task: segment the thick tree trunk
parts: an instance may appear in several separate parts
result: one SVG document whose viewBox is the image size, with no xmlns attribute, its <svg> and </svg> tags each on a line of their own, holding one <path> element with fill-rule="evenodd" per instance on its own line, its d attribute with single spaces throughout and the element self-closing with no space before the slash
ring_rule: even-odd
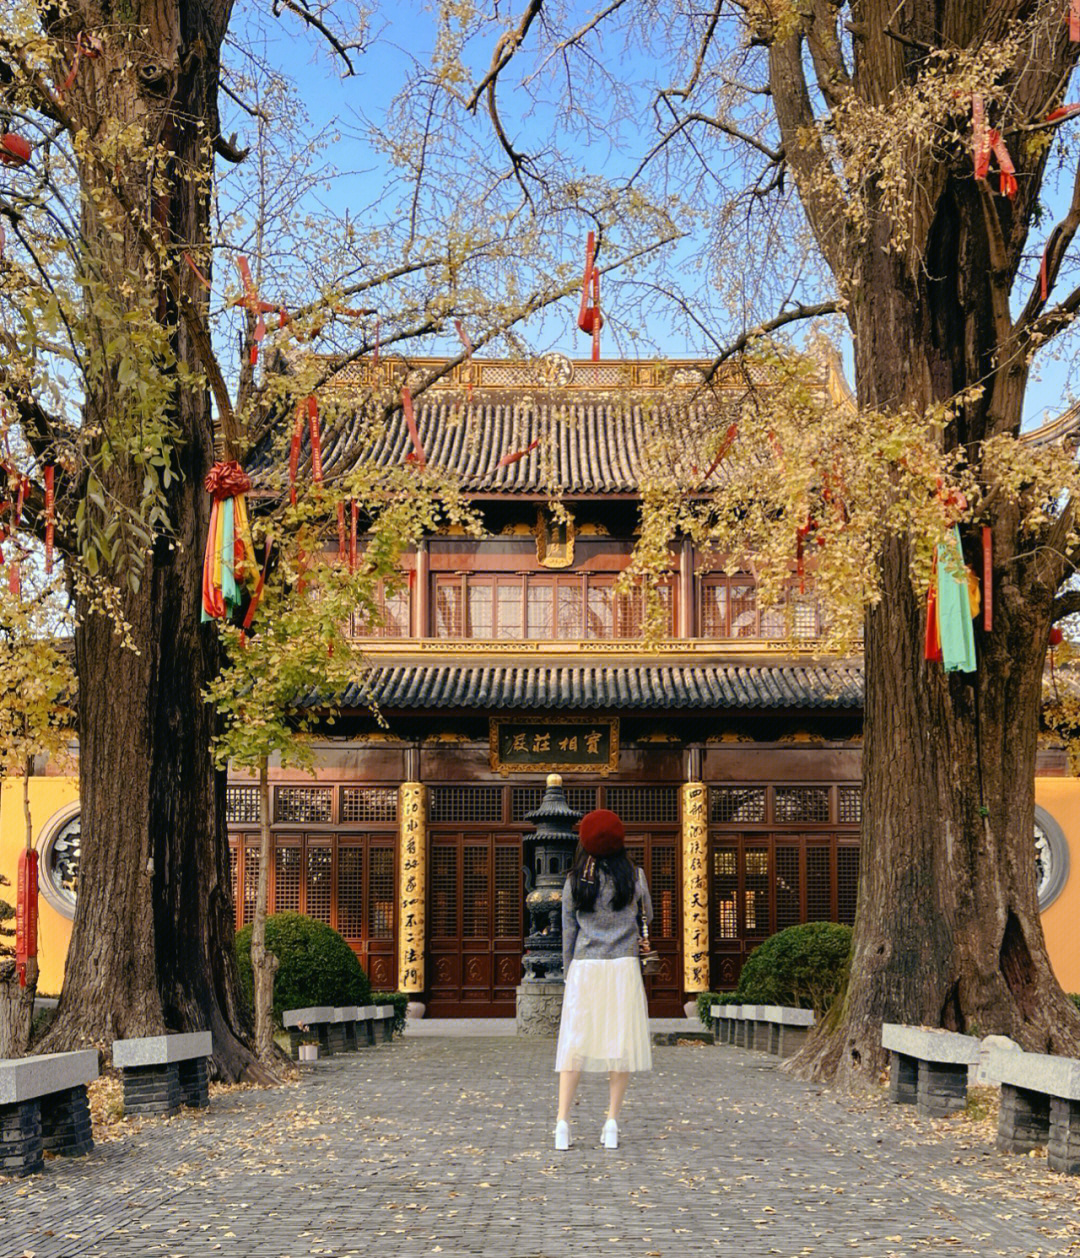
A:
<svg viewBox="0 0 1080 1258">
<path fill-rule="evenodd" d="M 14 958 L 0 958 L 0 1059 L 20 1057 L 26 1053 L 29 1045 L 38 973 L 37 959 L 30 959 L 27 964 L 27 981 L 25 987 L 20 985 Z"/>
<path fill-rule="evenodd" d="M 941 1027 L 974 1035 L 1006 1034 L 1026 1049 L 1047 1052 L 1080 1052 L 1080 1017 L 1057 983 L 1047 956 L 1038 908 L 1034 844 L 1034 780 L 1043 669 L 1053 594 L 1063 573 L 1038 553 L 1021 551 L 1017 508 L 1005 504 L 993 519 L 993 629 L 976 626 L 977 672 L 945 674 L 941 664 L 924 660 L 925 603 L 910 581 L 908 542 L 899 536 L 887 542 L 882 559 L 883 600 L 866 618 L 864 793 L 860 880 L 850 979 L 841 1005 L 792 1066 L 796 1071 L 849 1084 L 877 1079 L 886 1063 L 879 1039 L 882 1021 Z M 962 387 L 983 367 L 994 337 L 975 244 L 980 237 L 956 214 L 928 270 L 937 279 L 912 281 L 883 248 L 867 262 L 862 291 L 872 296 L 854 312 L 860 405 L 888 409 L 909 405 L 923 410 Z M 1023 379 L 995 383 L 994 405 L 1015 405 L 1018 428 Z M 970 560 L 976 556 L 978 529 L 964 538 Z M 964 289 L 963 276 L 973 277 L 973 291 Z"/>
<path fill-rule="evenodd" d="M 251 942 L 251 956 L 253 972 L 255 1032 L 256 1053 L 260 1060 L 268 1065 L 274 1060 L 276 1053 L 273 1037 L 273 1001 L 274 979 L 279 963 L 278 957 L 267 950 L 265 942 L 269 875 L 271 856 L 270 797 L 267 761 L 265 757 L 260 761 L 259 776 L 260 820 L 260 856 Z"/>
<path fill-rule="evenodd" d="M 181 436 L 175 458 L 181 475 L 168 492 L 174 540 L 158 539 L 139 593 L 123 593 L 123 610 L 136 651 L 123 644 L 110 620 L 81 601 L 76 632 L 83 846 L 76 914 L 58 1016 L 45 1042 L 48 1051 L 169 1030 L 209 1029 L 213 1033 L 215 1065 L 227 1080 L 260 1072 L 244 1035 L 234 954 L 223 780 L 213 769 L 209 752 L 213 715 L 202 694 L 219 663 L 215 631 L 200 625 L 201 562 L 210 510 L 202 484 L 214 457 L 210 409 L 206 392 L 177 383 L 174 417 Z M 134 20 L 141 30 L 140 61 L 164 68 L 165 80 L 98 62 L 81 73 L 75 89 L 91 95 L 83 104 L 89 117 L 125 117 L 163 138 L 176 155 L 168 193 L 143 180 L 150 201 L 141 208 L 176 247 L 195 248 L 208 239 L 209 207 L 205 184 L 182 173 L 205 169 L 212 159 L 207 140 L 217 134 L 218 56 L 231 5 L 210 2 L 178 6 L 156 0 L 141 7 Z M 159 318 L 173 326 L 176 358 L 197 369 L 196 355 L 163 284 Z M 137 508 L 141 484 L 118 468 L 106 482 L 106 492 Z M 143 274 L 147 263 L 133 234 L 123 259 L 109 258 L 129 274 Z M 89 204 L 84 229 L 91 238 L 97 227 Z M 93 99 L 94 83 L 107 83 Z M 88 413 L 100 404 L 91 396 Z"/>
</svg>

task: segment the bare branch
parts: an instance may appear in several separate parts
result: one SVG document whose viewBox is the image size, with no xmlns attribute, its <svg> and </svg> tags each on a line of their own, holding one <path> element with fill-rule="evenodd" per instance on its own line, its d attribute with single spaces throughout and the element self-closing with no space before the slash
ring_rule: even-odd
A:
<svg viewBox="0 0 1080 1258">
<path fill-rule="evenodd" d="M 1075 173 L 1070 206 L 1065 216 L 1052 230 L 1045 247 L 1045 266 L 1047 294 L 1052 290 L 1066 252 L 1080 224 L 1080 164 Z M 1021 314 L 1016 323 L 1016 330 L 1019 334 L 1029 327 L 1044 305 L 1041 278 L 1035 285 Z"/>
<path fill-rule="evenodd" d="M 844 309 L 844 302 L 837 300 L 831 300 L 807 306 L 801 303 L 744 332 L 729 343 L 716 355 L 705 374 L 703 383 L 710 383 L 724 362 L 745 350 L 751 342 L 796 321 L 836 313 Z"/>
<path fill-rule="evenodd" d="M 707 26 L 698 49 L 693 68 L 689 79 L 684 87 L 678 88 L 673 86 L 667 89 L 665 94 L 680 97 L 685 100 L 691 93 L 699 80 L 703 65 L 722 10 L 723 0 L 716 0 Z"/>
<path fill-rule="evenodd" d="M 480 99 L 486 90 L 497 80 L 498 76 L 513 57 L 543 5 L 543 0 L 529 0 L 529 5 L 516 30 L 506 32 L 497 42 L 488 73 L 476 88 L 466 107 L 471 112 L 475 112 Z"/>
<path fill-rule="evenodd" d="M 1054 600 L 1052 611 L 1052 622 L 1057 622 L 1069 616 L 1080 614 L 1080 590 L 1069 590 L 1061 593 Z"/>
<path fill-rule="evenodd" d="M 364 50 L 360 43 L 344 43 L 333 33 L 317 14 L 296 0 L 274 0 L 273 13 L 278 17 L 282 8 L 288 9 L 320 34 L 344 63 L 349 76 L 355 75 L 355 69 L 349 53 Z"/>
</svg>

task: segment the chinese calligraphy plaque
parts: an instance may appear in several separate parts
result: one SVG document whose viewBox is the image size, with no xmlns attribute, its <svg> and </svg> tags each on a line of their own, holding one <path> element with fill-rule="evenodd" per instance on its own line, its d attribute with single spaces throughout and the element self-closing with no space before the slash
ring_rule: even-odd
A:
<svg viewBox="0 0 1080 1258">
<path fill-rule="evenodd" d="M 584 717 L 550 719 L 539 717 L 508 720 L 491 718 L 489 741 L 491 768 L 505 775 L 514 772 L 546 772 L 557 771 L 610 773 L 617 767 L 619 746 L 619 723 L 617 718 L 596 719 Z"/>
<path fill-rule="evenodd" d="M 691 782 L 682 787 L 683 821 L 682 850 L 683 882 L 683 949 L 684 965 L 683 988 L 688 994 L 709 989 L 709 918 L 707 788 L 701 782 Z"/>
</svg>

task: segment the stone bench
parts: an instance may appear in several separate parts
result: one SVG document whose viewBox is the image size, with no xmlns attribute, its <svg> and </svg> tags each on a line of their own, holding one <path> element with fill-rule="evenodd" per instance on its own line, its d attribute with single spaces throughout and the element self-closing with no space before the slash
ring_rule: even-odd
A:
<svg viewBox="0 0 1080 1258">
<path fill-rule="evenodd" d="M 344 1027 L 336 1021 L 337 1010 L 333 1007 L 307 1007 L 283 1011 L 283 1025 L 289 1036 L 291 1057 L 296 1061 L 300 1044 L 311 1034 L 316 1035 L 321 1055 L 329 1056 L 333 1054 L 335 1043 L 343 1043 L 345 1036 Z M 336 1028 L 331 1035 L 331 1027 Z"/>
<path fill-rule="evenodd" d="M 91 1152 L 93 1143 L 87 1092 L 87 1085 L 98 1077 L 98 1052 L 94 1049 L 0 1060 L 0 1173 L 19 1177 L 42 1171 L 45 1151 L 64 1156 L 78 1156 Z"/>
<path fill-rule="evenodd" d="M 885 1023 L 882 1027 L 881 1044 L 891 1055 L 889 1100 L 899 1104 L 916 1104 L 918 1112 L 925 1117 L 944 1117 L 966 1106 L 969 1067 L 979 1064 L 981 1043 L 978 1038 L 947 1031 Z"/>
<path fill-rule="evenodd" d="M 716 1041 L 754 1049 L 785 1057 L 793 1054 L 802 1046 L 815 1020 L 813 1011 L 791 1007 L 751 1005 L 713 1005 L 710 1009 Z"/>
<path fill-rule="evenodd" d="M 285 1011 L 283 1015 L 283 1024 L 290 1037 L 290 1055 L 297 1060 L 300 1045 L 308 1033 L 317 1035 L 321 1055 L 328 1056 L 375 1045 L 377 1041 L 377 1028 L 382 1025 L 384 1042 L 392 1040 L 394 1009 L 392 1005 L 357 1007 L 314 1007 Z"/>
<path fill-rule="evenodd" d="M 213 1051 L 211 1031 L 200 1032 L 133 1038 L 114 1041 L 112 1048 L 113 1065 L 120 1071 L 123 1083 L 125 1113 L 129 1115 L 172 1116 L 182 1107 L 203 1108 L 209 1106 L 208 1063 Z"/>
<path fill-rule="evenodd" d="M 984 1064 L 987 1080 L 1001 1084 L 1001 1099 L 997 1140 L 997 1147 L 1008 1152 L 1023 1153 L 1042 1145 L 1047 1145 L 1047 1164 L 1051 1170 L 1072 1175 L 1080 1174 L 1080 1061 L 1060 1056 L 1025 1052 L 1018 1049 L 993 1049 Z"/>
</svg>

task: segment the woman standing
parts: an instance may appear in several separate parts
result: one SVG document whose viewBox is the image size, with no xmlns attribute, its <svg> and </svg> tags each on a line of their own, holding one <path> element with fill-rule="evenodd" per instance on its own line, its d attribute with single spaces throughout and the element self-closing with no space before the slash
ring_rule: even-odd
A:
<svg viewBox="0 0 1080 1258">
<path fill-rule="evenodd" d="M 625 830 L 617 814 L 603 809 L 589 812 L 579 824 L 579 842 L 562 897 L 563 966 L 566 978 L 555 1068 L 560 1074 L 555 1149 L 564 1150 L 570 1146 L 569 1113 L 582 1071 L 609 1073 L 609 1109 L 600 1140 L 604 1148 L 618 1148 L 618 1117 L 631 1072 L 651 1070 L 652 1063 L 647 1008 L 639 955 L 649 944 L 641 938 L 640 921 L 652 922 L 652 902 L 643 871 L 634 867 L 625 853 Z"/>
</svg>

